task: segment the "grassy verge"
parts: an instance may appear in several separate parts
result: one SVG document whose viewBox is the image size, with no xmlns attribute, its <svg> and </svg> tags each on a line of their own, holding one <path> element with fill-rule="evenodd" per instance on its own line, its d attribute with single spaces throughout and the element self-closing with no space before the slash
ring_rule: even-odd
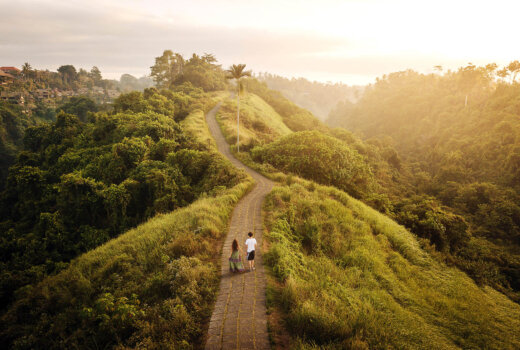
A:
<svg viewBox="0 0 520 350">
<path fill-rule="evenodd" d="M 245 93 L 241 95 L 240 106 L 240 146 L 245 150 L 250 148 L 257 144 L 273 141 L 279 137 L 291 133 L 291 131 L 284 123 L 282 118 L 273 108 L 260 98 L 254 94 L 250 93 Z M 229 144 L 236 144 L 237 125 L 236 124 L 236 99 L 226 99 L 216 117 Z"/>
<path fill-rule="evenodd" d="M 15 302 L 0 320 L 0 342 L 10 348 L 16 349 L 83 348 L 98 348 L 197 349 L 203 346 L 207 325 L 218 287 L 221 240 L 225 234 L 230 216 L 236 203 L 252 186 L 252 180 L 244 174 L 232 174 L 223 167 L 224 173 L 215 176 L 236 176 L 238 184 L 231 188 L 216 187 L 208 194 L 186 207 L 167 214 L 160 215 L 72 261 L 69 267 L 57 275 L 46 278 L 42 282 L 19 291 Z M 204 114 L 200 109 L 191 113 L 182 123 L 184 128 L 209 150 L 217 151 L 204 121 Z"/>
<path fill-rule="evenodd" d="M 275 188 L 266 200 L 265 209 L 269 252 L 264 256 L 274 278 L 269 285 L 268 301 L 272 312 L 280 320 L 270 321 L 273 340 L 282 339 L 284 331 L 291 335 L 291 347 L 305 349 L 325 348 L 384 349 L 446 349 L 467 348 L 512 349 L 520 347 L 520 307 L 503 295 L 488 287 L 480 288 L 466 275 L 457 269 L 439 263 L 422 250 L 414 236 L 393 221 L 335 188 L 322 186 L 295 178 L 295 183 Z M 288 346 L 281 341 L 279 348 Z"/>
</svg>

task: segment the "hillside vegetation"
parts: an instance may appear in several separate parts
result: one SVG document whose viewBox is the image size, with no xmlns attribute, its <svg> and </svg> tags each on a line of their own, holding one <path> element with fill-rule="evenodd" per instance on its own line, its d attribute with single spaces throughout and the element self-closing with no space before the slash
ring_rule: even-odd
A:
<svg viewBox="0 0 520 350">
<path fill-rule="evenodd" d="M 173 348 L 196 348 L 202 346 L 207 323 L 218 287 L 218 258 L 221 239 L 225 233 L 229 217 L 236 202 L 251 186 L 251 180 L 236 171 L 229 172 L 228 166 L 217 152 L 214 143 L 207 142 L 211 137 L 204 121 L 204 110 L 196 109 L 181 122 L 189 138 L 192 148 L 175 157 L 179 165 L 184 163 L 183 172 L 194 176 L 207 166 L 206 152 L 215 164 L 209 174 L 218 182 L 207 188 L 207 194 L 187 207 L 157 216 L 101 246 L 73 260 L 67 268 L 56 275 L 17 292 L 16 299 L 0 319 L 0 340 L 15 349 L 98 347 L 134 347 L 154 349 Z M 235 184 L 226 189 L 226 177 L 230 177 Z"/>
<path fill-rule="evenodd" d="M 414 194 L 410 184 L 413 174 L 408 163 L 401 159 L 394 148 L 384 141 L 365 141 L 345 130 L 320 127 L 321 131 L 294 132 L 270 142 L 258 141 L 259 145 L 237 155 L 249 164 L 286 185 L 275 188 L 267 200 L 265 208 L 269 247 L 266 260 L 275 279 L 270 281 L 268 295 L 271 336 L 277 347 L 312 348 L 407 348 L 412 349 L 479 348 L 512 349 L 520 346 L 518 339 L 520 307 L 503 294 L 486 285 L 489 280 L 474 278 L 479 284 L 453 266 L 453 261 L 446 260 L 446 256 L 478 247 L 482 243 L 468 233 L 465 220 L 434 201 L 404 205 L 406 197 Z M 421 239 L 395 222 L 336 188 L 326 187 L 276 172 L 290 173 L 343 189 L 393 216 L 400 215 L 428 240 Z M 368 181 L 372 176 L 373 184 L 360 186 L 353 179 Z M 398 195 L 402 196 L 402 207 L 393 206 Z M 253 138 L 262 133 L 251 130 Z"/>
<path fill-rule="evenodd" d="M 240 95 L 240 140 L 241 150 L 249 149 L 256 144 L 270 142 L 281 136 L 291 133 L 291 130 L 284 124 L 283 119 L 270 105 L 256 95 L 251 93 L 245 93 Z M 218 113 L 217 118 L 221 128 L 226 136 L 226 140 L 231 144 L 236 144 L 237 136 L 236 110 L 237 106 L 236 99 L 226 99 Z"/>
<path fill-rule="evenodd" d="M 281 76 L 267 73 L 260 73 L 257 77 L 258 80 L 265 82 L 270 89 L 281 92 L 285 97 L 299 106 L 306 109 L 322 120 L 326 119 L 330 112 L 338 103 L 346 100 L 354 103 L 361 95 L 364 89 L 362 86 L 350 86 L 340 83 L 323 83 L 315 81 L 310 81 L 304 78 L 293 78 L 289 79 Z"/>
<path fill-rule="evenodd" d="M 2 236 L 0 244 L 2 275 L 0 279 L 0 297 L 2 308 L 8 304 L 15 290 L 28 283 L 34 283 L 48 274 L 59 272 L 70 259 L 99 245 L 159 213 L 167 212 L 186 205 L 218 186 L 232 187 L 239 182 L 235 169 L 207 151 L 197 149 L 195 140 L 190 140 L 176 121 L 189 111 L 183 109 L 182 102 L 186 99 L 191 108 L 204 105 L 204 98 L 177 92 L 148 89 L 145 93 L 135 92 L 120 96 L 115 103 L 113 113 L 91 114 L 89 122 L 82 122 L 75 115 L 60 113 L 55 122 L 27 129 L 24 138 L 24 150 L 10 169 L 6 188 L 0 196 L 0 225 L 7 234 Z"/>
<path fill-rule="evenodd" d="M 275 188 L 268 197 L 265 206 L 269 251 L 264 258 L 278 282 L 271 284 L 268 296 L 270 308 L 280 309 L 286 331 L 291 335 L 294 347 L 314 349 L 319 345 L 327 348 L 380 349 L 452 349 L 463 348 L 512 349 L 520 347 L 520 306 L 490 287 L 479 287 L 461 271 L 438 262 L 421 249 L 414 235 L 388 218 L 336 189 L 294 179 L 295 183 Z"/>
<path fill-rule="evenodd" d="M 214 197 L 200 199 L 191 205 L 168 214 L 161 215 L 76 259 L 62 272 L 18 293 L 17 299 L 0 320 L 0 339 L 3 344 L 14 349 L 87 348 L 103 348 L 122 347 L 157 349 L 197 348 L 202 346 L 205 332 L 218 287 L 220 269 L 217 265 L 221 239 L 225 233 L 229 217 L 235 204 L 251 184 L 246 181 L 229 190 L 218 191 Z"/>
<path fill-rule="evenodd" d="M 358 152 L 336 138 L 326 135 L 318 131 L 303 131 L 290 134 L 262 147 L 257 147 L 252 150 L 252 159 L 258 162 L 270 164 L 281 172 L 290 173 L 328 185 L 333 185 L 359 198 L 364 193 L 368 192 L 373 180 L 372 174 L 368 164 Z"/>
<path fill-rule="evenodd" d="M 5 182 L 8 175 L 8 169 L 16 160 L 17 155 L 23 148 L 23 142 L 25 130 L 30 127 L 50 122 L 54 120 L 56 115 L 54 109 L 48 108 L 42 105 L 35 109 L 31 115 L 27 115 L 20 106 L 6 102 L 0 100 L 0 191 L 4 189 Z"/>
<path fill-rule="evenodd" d="M 520 86 L 514 79 L 516 66 L 514 62 L 500 71 L 494 63 L 481 68 L 471 65 L 447 73 L 425 75 L 410 71 L 394 73 L 384 77 L 368 89 L 358 103 L 339 106 L 330 116 L 329 123 L 359 131 L 367 137 L 367 142 L 378 142 L 392 145 L 396 149 L 404 167 L 412 174 L 404 187 L 410 189 L 407 196 L 392 196 L 393 216 L 417 234 L 428 239 L 441 251 L 452 250 L 448 258 L 470 274 L 480 283 L 488 283 L 503 291 L 516 300 L 520 300 L 520 194 L 518 164 L 520 145 L 519 123 L 520 109 Z M 464 220 L 452 234 L 441 222 L 442 231 L 437 230 L 439 220 L 434 218 L 441 212 L 459 216 Z M 453 234 L 466 238 L 455 250 L 446 247 L 444 238 Z"/>
<path fill-rule="evenodd" d="M 246 91 L 256 94 L 272 107 L 282 118 L 285 125 L 293 131 L 315 130 L 313 129 L 322 130 L 326 129 L 325 125 L 321 122 L 308 111 L 296 105 L 292 102 L 286 99 L 280 92 L 269 89 L 266 83 L 253 78 L 243 79 L 243 85 Z"/>
</svg>

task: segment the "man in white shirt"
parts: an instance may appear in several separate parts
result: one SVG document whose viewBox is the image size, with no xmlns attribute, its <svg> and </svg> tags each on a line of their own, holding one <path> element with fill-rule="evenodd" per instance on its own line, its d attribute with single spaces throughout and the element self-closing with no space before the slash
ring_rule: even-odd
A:
<svg viewBox="0 0 520 350">
<path fill-rule="evenodd" d="M 247 259 L 249 263 L 249 270 L 255 270 L 254 260 L 255 256 L 255 252 L 257 244 L 257 242 L 255 238 L 253 238 L 253 233 L 249 231 L 248 236 L 250 237 L 246 240 L 245 244 L 247 247 Z"/>
</svg>

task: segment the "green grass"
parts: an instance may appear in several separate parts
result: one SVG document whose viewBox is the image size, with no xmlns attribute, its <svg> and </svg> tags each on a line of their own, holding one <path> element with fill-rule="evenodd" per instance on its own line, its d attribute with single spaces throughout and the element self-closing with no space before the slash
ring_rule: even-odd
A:
<svg viewBox="0 0 520 350">
<path fill-rule="evenodd" d="M 460 270 L 441 263 L 422 248 L 414 235 L 387 217 L 336 188 L 323 186 L 278 172 L 269 164 L 256 164 L 247 151 L 237 155 L 242 161 L 283 185 L 275 188 L 266 201 L 264 208 L 269 248 L 265 259 L 269 267 L 268 306 L 273 315 L 282 315 L 282 323 L 271 318 L 269 328 L 276 347 L 288 346 L 286 339 L 276 345 L 276 339 L 284 339 L 284 334 L 289 334 L 291 347 L 297 349 L 449 349 L 466 348 L 511 349 L 520 348 L 520 307 L 502 294 L 487 286 L 481 287 Z M 283 137 L 281 132 L 265 139 L 257 130 L 247 129 L 249 133 L 244 145 L 267 143 Z M 220 124 L 229 142 L 234 142 L 235 127 L 225 125 L 227 121 L 220 117 Z"/>
<path fill-rule="evenodd" d="M 229 97 L 229 93 L 225 91 L 218 91 L 214 92 L 208 93 L 208 103 L 206 103 L 207 108 L 205 110 L 197 109 L 191 112 L 185 119 L 180 122 L 182 129 L 189 135 L 196 139 L 198 143 L 203 145 L 210 151 L 218 152 L 215 142 L 210 132 L 205 119 L 205 114 L 218 103 L 223 101 Z"/>
<path fill-rule="evenodd" d="M 311 349 L 322 348 L 389 349 L 452 349 L 461 348 L 514 349 L 520 347 L 520 306 L 491 288 L 478 286 L 460 270 L 439 263 L 421 248 L 414 235 L 388 218 L 335 188 L 322 186 L 298 179 L 291 179 L 292 184 L 275 188 L 268 197 L 264 207 L 268 232 L 266 236 L 270 247 L 265 259 L 278 283 L 269 285 L 275 292 L 274 305 L 283 314 L 285 329 L 292 336 L 294 348 Z"/>
<path fill-rule="evenodd" d="M 19 290 L 15 302 L 0 320 L 0 342 L 14 349 L 135 347 L 151 349 L 197 349 L 203 346 L 207 326 L 218 288 L 221 242 L 227 230 L 228 222 L 235 204 L 253 185 L 252 179 L 243 173 L 237 175 L 238 184 L 228 189 L 222 186 L 213 188 L 211 192 L 188 206 L 167 214 L 159 215 L 97 248 L 73 260 L 67 268 L 58 274 L 44 279 L 41 283 Z M 215 143 L 211 141 L 202 110 L 198 110 L 191 113 L 182 123 L 184 128 L 203 145 L 216 153 Z"/>
<path fill-rule="evenodd" d="M 259 97 L 251 93 L 244 93 L 240 98 L 240 145 L 249 148 L 254 144 L 270 142 L 281 136 L 291 133 L 291 130 L 285 125 L 281 116 L 268 104 Z M 219 123 L 228 143 L 232 144 L 236 144 L 236 137 L 237 133 L 236 124 L 236 99 L 227 99 L 223 104 L 217 115 L 217 120 Z"/>
<path fill-rule="evenodd" d="M 205 146 L 207 150 L 212 150 L 216 152 L 216 145 L 215 141 L 211 135 L 205 120 L 205 115 L 204 111 L 200 110 L 196 110 L 191 113 L 182 121 L 180 123 L 181 126 L 186 133 L 191 136 L 198 140 L 200 144 Z"/>
</svg>

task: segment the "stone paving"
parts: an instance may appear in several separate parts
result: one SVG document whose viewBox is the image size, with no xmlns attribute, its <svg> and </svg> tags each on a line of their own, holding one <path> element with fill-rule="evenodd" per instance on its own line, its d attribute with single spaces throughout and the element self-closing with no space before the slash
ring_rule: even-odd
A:
<svg viewBox="0 0 520 350">
<path fill-rule="evenodd" d="M 225 240 L 221 260 L 221 281 L 216 303 L 211 317 L 205 349 L 211 350 L 230 349 L 270 349 L 267 330 L 267 320 L 265 300 L 265 293 L 266 283 L 262 258 L 262 235 L 263 227 L 261 213 L 262 202 L 273 186 L 273 182 L 243 164 L 232 155 L 218 124 L 215 117 L 220 105 L 220 103 L 205 116 L 211 133 L 215 139 L 219 151 L 237 167 L 243 169 L 257 181 L 252 191 L 242 198 L 234 209 L 228 233 Z M 238 240 L 240 247 L 245 254 L 245 243 L 247 232 L 253 232 L 258 244 L 255 258 L 256 270 L 238 274 L 230 274 L 228 259 L 231 253 L 231 245 L 234 239 Z M 243 255 L 244 265 L 248 271 L 248 264 Z"/>
</svg>

